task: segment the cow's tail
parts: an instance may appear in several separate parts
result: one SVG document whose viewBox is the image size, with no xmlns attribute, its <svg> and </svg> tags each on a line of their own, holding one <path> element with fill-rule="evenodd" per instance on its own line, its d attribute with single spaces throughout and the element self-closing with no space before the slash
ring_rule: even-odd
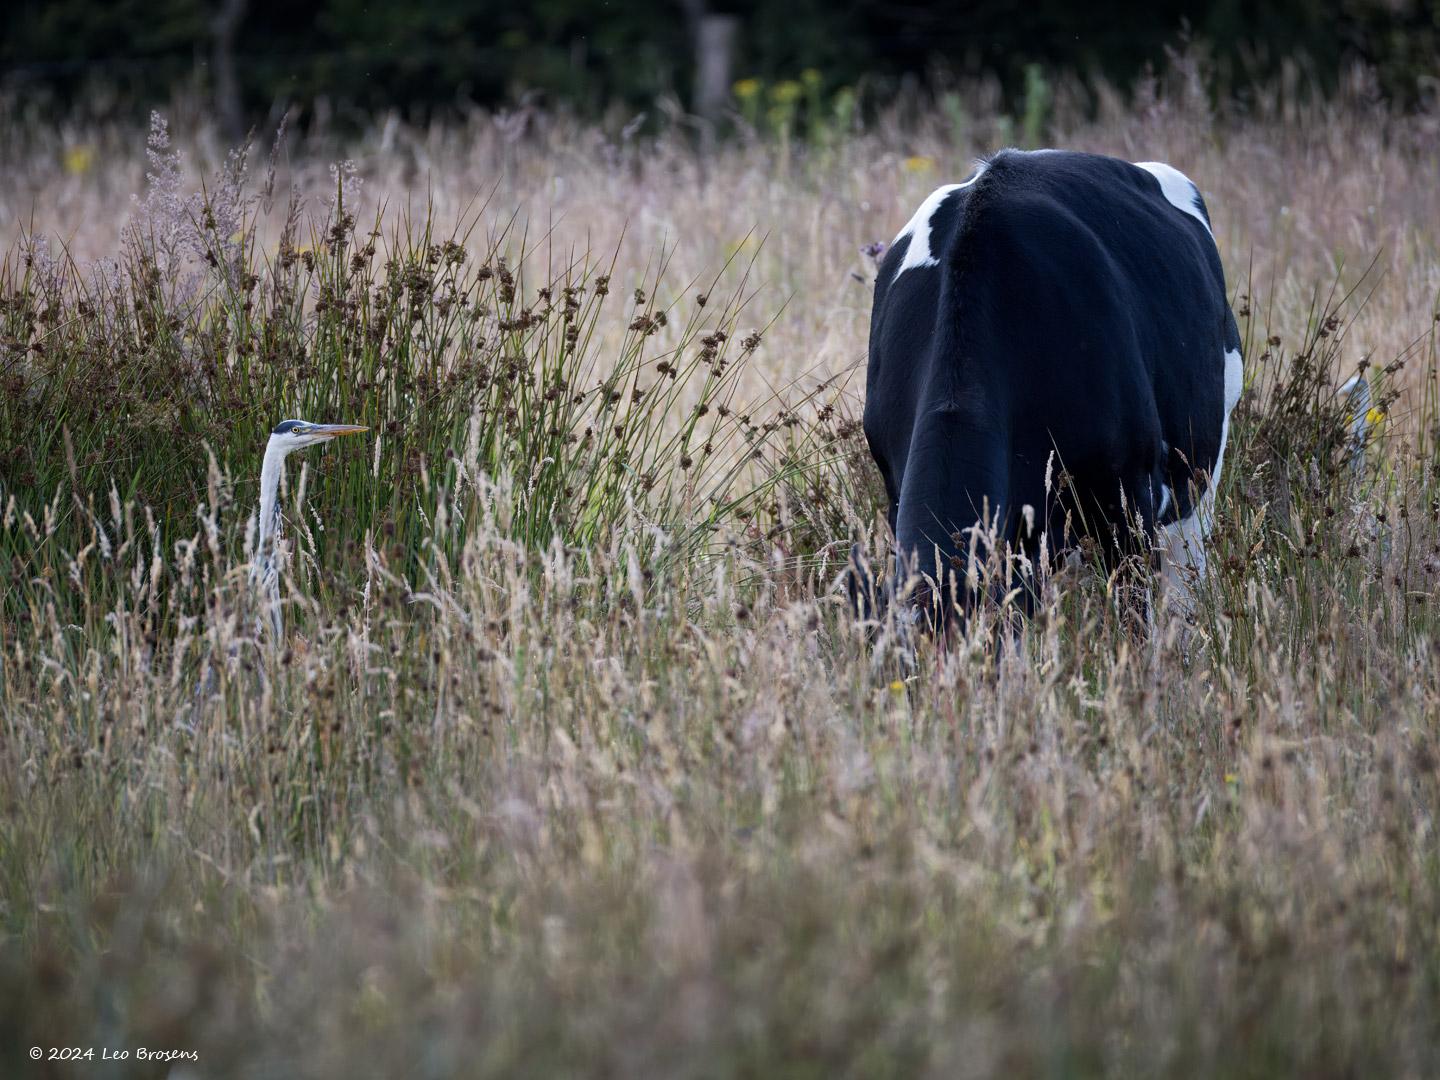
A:
<svg viewBox="0 0 1440 1080">
<path fill-rule="evenodd" d="M 930 410 L 921 416 L 913 434 L 896 519 L 897 576 L 902 596 L 914 601 L 916 608 L 948 622 L 955 615 L 965 613 L 997 584 L 995 562 L 1011 529 L 1011 507 L 1007 506 L 1009 467 L 1004 446 L 991 425 L 981 425 L 963 410 L 946 407 Z"/>
<path fill-rule="evenodd" d="M 909 605 L 895 602 L 896 577 L 888 574 L 877 576 L 873 571 L 862 544 L 853 542 L 844 576 L 850 613 L 864 629 L 866 637 L 872 648 L 874 664 L 882 667 L 887 656 L 893 654 L 903 671 L 913 670 L 916 662 L 915 645 L 916 613 Z"/>
</svg>

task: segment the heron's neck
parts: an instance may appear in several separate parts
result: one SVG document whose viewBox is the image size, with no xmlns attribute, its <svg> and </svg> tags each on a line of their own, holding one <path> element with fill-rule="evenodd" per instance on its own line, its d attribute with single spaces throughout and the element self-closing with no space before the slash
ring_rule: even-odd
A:
<svg viewBox="0 0 1440 1080">
<path fill-rule="evenodd" d="M 286 452 L 272 439 L 267 446 L 263 461 L 260 484 L 260 499 L 257 552 L 263 556 L 269 556 L 279 525 L 279 507 L 278 496 Z"/>
</svg>

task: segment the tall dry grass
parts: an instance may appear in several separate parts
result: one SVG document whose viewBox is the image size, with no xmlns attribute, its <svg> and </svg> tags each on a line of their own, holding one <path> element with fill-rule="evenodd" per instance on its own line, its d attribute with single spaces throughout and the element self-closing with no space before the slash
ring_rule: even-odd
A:
<svg viewBox="0 0 1440 1080">
<path fill-rule="evenodd" d="M 1171 618 L 1137 637 L 1110 583 L 1086 574 L 1055 583 L 1008 647 L 920 645 L 912 668 L 875 649 L 845 612 L 837 555 L 878 510 L 854 427 L 872 269 L 860 246 L 890 236 L 933 185 L 957 177 L 1000 128 L 979 90 L 966 113 L 887 121 L 809 146 L 755 138 L 698 151 L 680 131 L 644 143 L 546 114 L 518 113 L 419 131 L 387 120 L 353 143 L 287 142 L 268 199 L 264 152 L 249 188 L 224 186 L 226 156 L 204 129 L 180 135 L 174 176 L 132 130 L 8 128 L 3 162 L 5 423 L 0 664 L 0 1049 L 7 1073 L 165 1075 L 166 1063 L 26 1064 L 29 1046 L 195 1050 L 187 1075 L 1432 1074 L 1440 1062 L 1440 856 L 1434 832 L 1440 765 L 1434 318 L 1440 281 L 1434 117 L 1392 115 L 1355 81 L 1337 102 L 1301 105 L 1281 89 L 1217 112 L 1183 79 L 1085 119 L 1060 88 L 1049 141 L 1177 164 L 1205 190 L 1246 336 L 1251 384 L 1237 418 L 1210 567 L 1193 627 Z M 369 421 L 377 440 L 295 463 L 290 474 L 286 638 L 272 649 L 257 634 L 245 567 L 258 457 L 275 418 Z M 1366 358 L 1389 416 L 1359 478 L 1336 443 L 1335 384 Z"/>
</svg>

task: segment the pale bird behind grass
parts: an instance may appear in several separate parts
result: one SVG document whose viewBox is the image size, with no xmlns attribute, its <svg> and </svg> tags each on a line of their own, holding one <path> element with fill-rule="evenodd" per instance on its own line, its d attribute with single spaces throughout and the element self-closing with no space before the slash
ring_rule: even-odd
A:
<svg viewBox="0 0 1440 1080">
<path fill-rule="evenodd" d="M 294 451 L 346 435 L 363 433 L 369 429 L 363 426 L 339 424 L 316 424 L 296 419 L 281 421 L 272 431 L 264 455 L 261 472 L 258 529 L 254 560 L 251 571 L 252 584 L 261 596 L 273 630 L 273 642 L 278 643 L 283 635 L 283 618 L 280 600 L 280 570 L 277 548 L 280 531 L 279 487 L 286 457 Z"/>
</svg>

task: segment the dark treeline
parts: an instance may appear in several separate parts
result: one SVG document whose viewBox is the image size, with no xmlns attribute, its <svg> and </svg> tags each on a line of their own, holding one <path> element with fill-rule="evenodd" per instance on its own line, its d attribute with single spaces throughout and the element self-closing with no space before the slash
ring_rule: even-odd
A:
<svg viewBox="0 0 1440 1080">
<path fill-rule="evenodd" d="M 1209 54 L 1215 70 L 1233 87 L 1273 76 L 1287 59 L 1300 62 L 1311 84 L 1324 91 L 1350 61 L 1373 66 L 1382 92 L 1404 106 L 1434 96 L 1440 52 L 1440 4 L 1433 0 L 1279 0 L 1259 5 L 1223 0 L 1202 7 L 1171 0 L 1088 0 L 938 2 L 925 0 L 534 0 L 523 2 L 412 0 L 402 3 L 332 0 L 300 5 L 290 0 L 19 0 L 0 13 L 0 87 L 12 97 L 64 108 L 99 100 L 116 109 L 139 109 L 179 87 L 193 87 L 211 100 L 221 120 L 232 127 L 262 119 L 279 103 L 327 102 L 364 110 L 397 107 L 419 114 L 471 102 L 492 106 L 528 92 L 590 112 L 615 103 L 639 109 L 668 94 L 698 113 L 722 113 L 735 80 L 754 79 L 767 86 L 804 77 L 830 94 L 847 86 L 882 95 L 905 83 L 946 77 L 995 76 L 1008 94 L 1022 94 L 1027 70 L 1105 79 L 1126 86 L 1149 65 L 1163 66 L 1167 48 L 1187 39 Z"/>
</svg>

